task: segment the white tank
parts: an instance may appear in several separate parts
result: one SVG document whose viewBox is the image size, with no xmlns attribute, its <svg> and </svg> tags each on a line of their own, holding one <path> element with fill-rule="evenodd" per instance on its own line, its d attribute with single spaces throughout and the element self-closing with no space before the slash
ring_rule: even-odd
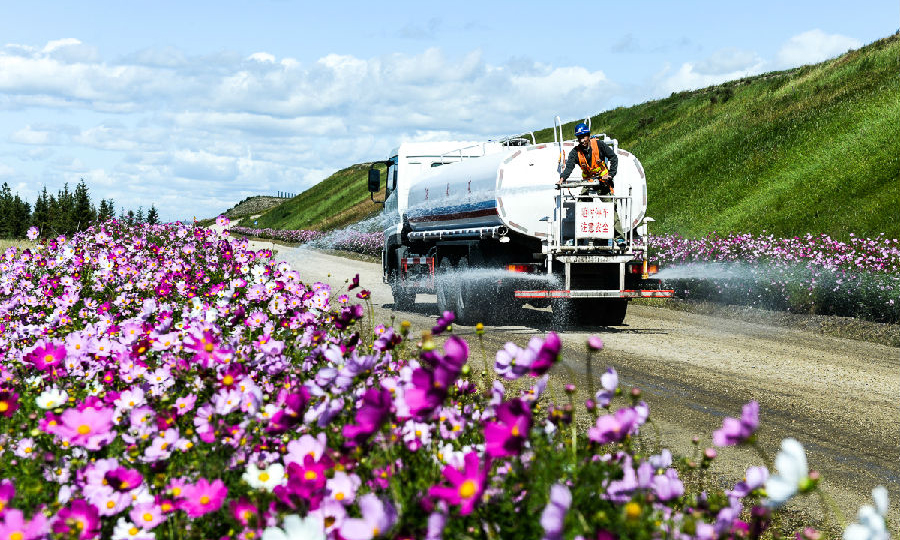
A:
<svg viewBox="0 0 900 540">
<path fill-rule="evenodd" d="M 542 238 L 547 235 L 548 225 L 544 218 L 552 219 L 557 191 L 554 186 L 559 177 L 558 168 L 575 144 L 571 141 L 563 143 L 563 157 L 557 144 L 544 144 L 515 147 L 501 147 L 494 153 L 436 167 L 410 182 L 407 197 L 406 214 L 413 231 L 438 230 L 495 226 L 505 226 L 525 235 Z M 631 196 L 634 207 L 629 218 L 627 205 L 618 205 L 619 220 L 625 232 L 637 227 L 643 219 L 647 209 L 646 180 L 643 168 L 635 156 L 623 149 L 616 149 L 619 160 L 614 185 L 615 196 Z M 580 180 L 581 172 L 577 165 L 569 180 Z"/>
</svg>

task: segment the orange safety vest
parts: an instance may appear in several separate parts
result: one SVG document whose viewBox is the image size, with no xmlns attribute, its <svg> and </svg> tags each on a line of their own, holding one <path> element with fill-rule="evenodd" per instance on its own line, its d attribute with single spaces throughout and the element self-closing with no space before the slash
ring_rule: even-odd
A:
<svg viewBox="0 0 900 540">
<path fill-rule="evenodd" d="M 591 152 L 591 162 L 589 165 L 584 153 L 579 150 L 578 155 L 579 165 L 582 171 L 582 176 L 584 180 L 601 178 L 609 173 L 607 165 L 600 152 L 597 139 L 590 138 Z"/>
</svg>

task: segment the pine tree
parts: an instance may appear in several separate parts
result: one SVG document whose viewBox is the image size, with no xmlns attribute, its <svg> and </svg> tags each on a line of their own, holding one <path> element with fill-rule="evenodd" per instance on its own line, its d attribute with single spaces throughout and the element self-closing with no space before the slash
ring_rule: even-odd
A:
<svg viewBox="0 0 900 540">
<path fill-rule="evenodd" d="M 9 238 L 13 236 L 13 220 L 15 220 L 12 194 L 8 184 L 4 182 L 0 188 L 0 238 Z"/>
<path fill-rule="evenodd" d="M 148 211 L 146 219 L 147 219 L 147 223 L 151 225 L 155 225 L 159 224 L 158 212 L 153 203 Z"/>
<path fill-rule="evenodd" d="M 139 224 L 144 223 L 144 215 L 143 211 L 142 206 L 139 206 L 138 210 L 135 215 L 135 222 Z"/>
<path fill-rule="evenodd" d="M 74 232 L 75 224 L 72 219 L 72 215 L 74 204 L 74 196 L 68 189 L 68 183 L 65 183 L 62 189 L 58 193 L 55 199 L 55 204 L 51 206 L 50 221 L 50 227 L 55 235 L 63 234 L 68 235 Z"/>
<path fill-rule="evenodd" d="M 72 233 L 86 229 L 93 223 L 96 217 L 92 208 L 87 186 L 82 178 L 79 182 L 72 197 L 72 204 L 70 216 L 70 224 L 73 228 L 68 232 Z"/>
<path fill-rule="evenodd" d="M 44 186 L 35 203 L 32 218 L 32 224 L 38 228 L 42 236 L 45 234 L 45 229 L 49 225 L 50 219 L 50 197 L 47 192 L 46 186 Z"/>
<path fill-rule="evenodd" d="M 24 238 L 30 225 L 31 217 L 31 209 L 30 204 L 25 201 L 17 194 L 13 197 L 13 217 L 12 236 L 16 238 Z"/>
</svg>

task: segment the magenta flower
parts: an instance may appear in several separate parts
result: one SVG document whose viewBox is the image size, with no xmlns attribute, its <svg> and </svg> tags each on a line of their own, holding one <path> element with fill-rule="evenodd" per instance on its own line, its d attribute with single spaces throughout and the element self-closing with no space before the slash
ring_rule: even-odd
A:
<svg viewBox="0 0 900 540">
<path fill-rule="evenodd" d="M 284 400 L 283 408 L 275 413 L 271 419 L 267 431 L 274 433 L 283 433 L 289 430 L 298 424 L 303 420 L 303 414 L 311 399 L 311 395 L 308 389 L 304 386 L 300 386 L 297 392 L 287 395 Z"/>
<path fill-rule="evenodd" d="M 411 386 L 404 394 L 404 398 L 412 416 L 418 420 L 422 420 L 428 417 L 446 398 L 452 381 L 436 378 L 435 373 L 423 368 L 417 368 L 413 373 L 411 379 Z M 441 374 L 447 374 L 444 370 Z"/>
<path fill-rule="evenodd" d="M 19 407 L 19 403 L 18 401 L 19 395 L 11 389 L 4 388 L 0 388 L 0 415 L 8 417 L 11 417 Z"/>
<path fill-rule="evenodd" d="M 97 450 L 115 440 L 116 433 L 110 431 L 113 425 L 114 409 L 87 407 L 82 410 L 78 408 L 70 408 L 61 415 L 56 425 L 47 424 L 46 431 L 59 436 L 70 444 L 77 446 L 82 446 L 90 450 Z"/>
<path fill-rule="evenodd" d="M 30 540 L 44 537 L 49 532 L 48 521 L 46 517 L 39 511 L 35 512 L 31 520 L 25 520 L 24 515 L 19 509 L 10 509 L 2 514 L 3 520 L 0 524 L 0 538 L 5 539 Z"/>
<path fill-rule="evenodd" d="M 97 508 L 83 500 L 79 499 L 74 501 L 67 507 L 60 509 L 53 524 L 52 529 L 54 533 L 64 535 L 69 538 L 76 538 L 80 540 L 85 540 L 95 538 L 99 535 L 100 522 Z"/>
<path fill-rule="evenodd" d="M 143 476 L 136 470 L 119 467 L 105 473 L 104 478 L 109 486 L 117 491 L 128 492 L 140 486 L 143 482 Z"/>
<path fill-rule="evenodd" d="M 355 418 L 356 423 L 345 425 L 343 429 L 343 435 L 346 439 L 345 445 L 350 447 L 363 445 L 381 426 L 388 419 L 392 403 L 390 391 L 384 388 L 380 389 L 370 388 L 364 393 L 361 404 L 357 410 Z"/>
<path fill-rule="evenodd" d="M 752 437 L 758 427 L 759 421 L 758 415 L 759 411 L 759 405 L 757 401 L 752 401 L 743 406 L 741 418 L 739 419 L 728 417 L 724 418 L 722 428 L 713 432 L 713 443 L 717 446 L 731 446 L 740 444 L 746 441 Z"/>
<path fill-rule="evenodd" d="M 185 511 L 189 517 L 194 518 L 216 511 L 220 508 L 227 494 L 228 490 L 221 479 L 217 479 L 212 483 L 201 477 L 195 484 L 188 484 L 183 487 L 181 491 L 181 499 L 179 502 L 179 508 Z"/>
<path fill-rule="evenodd" d="M 149 502 L 140 504 L 134 505 L 129 512 L 129 516 L 136 525 L 145 530 L 153 529 L 165 520 L 163 513 L 162 508 L 154 502 Z"/>
<path fill-rule="evenodd" d="M 204 368 L 223 362 L 230 359 L 233 351 L 228 349 L 219 347 L 219 338 L 210 331 L 204 331 L 200 337 L 191 335 L 185 342 L 184 348 L 194 352 L 193 360 L 198 363 Z"/>
<path fill-rule="evenodd" d="M 478 456 L 476 452 L 469 452 L 464 457 L 464 467 L 462 471 L 448 465 L 441 472 L 450 485 L 448 486 L 432 486 L 429 490 L 430 496 L 444 500 L 447 504 L 460 506 L 460 515 L 467 515 L 471 513 L 484 491 L 487 481 L 487 477 L 491 466 L 489 457 L 481 467 Z"/>
<path fill-rule="evenodd" d="M 2 516 L 4 511 L 7 507 L 9 502 L 15 495 L 15 486 L 13 481 L 4 479 L 3 481 L 0 481 L 0 516 Z"/>
<path fill-rule="evenodd" d="M 638 413 L 632 408 L 621 408 L 613 414 L 601 416 L 596 420 L 596 425 L 588 430 L 588 436 L 591 440 L 600 444 L 622 441 L 638 427 Z"/>
<path fill-rule="evenodd" d="M 530 369 L 530 375 L 536 377 L 544 374 L 558 361 L 560 354 L 562 345 L 559 336 L 554 332 L 550 332 L 545 339 L 538 350 Z"/>
<path fill-rule="evenodd" d="M 64 345 L 57 345 L 53 343 L 48 343 L 42 346 L 37 346 L 32 352 L 27 355 L 25 359 L 33 364 L 39 370 L 45 372 L 51 371 L 62 363 L 66 359 L 67 353 Z"/>
<path fill-rule="evenodd" d="M 437 320 L 435 325 L 432 329 L 432 334 L 435 336 L 439 336 L 450 327 L 455 320 L 455 314 L 451 311 L 445 311 Z"/>
<path fill-rule="evenodd" d="M 529 434 L 532 423 L 532 412 L 529 406 L 521 399 L 515 398 L 498 406 L 496 410 L 496 421 L 486 422 L 484 430 L 485 436 L 485 451 L 492 458 L 517 455 L 522 452 L 522 447 Z"/>
<path fill-rule="evenodd" d="M 287 486 L 276 486 L 273 491 L 282 501 L 290 507 L 294 507 L 292 499 L 298 497 L 308 501 L 312 510 L 318 509 L 324 496 L 327 479 L 326 472 L 335 466 L 333 462 L 327 455 L 322 455 L 317 461 L 312 455 L 308 454 L 304 456 L 302 464 L 295 462 L 289 463 L 287 470 Z"/>
<path fill-rule="evenodd" d="M 397 520 L 398 514 L 391 503 L 383 501 L 374 494 L 370 493 L 360 496 L 359 507 L 363 518 L 346 518 L 340 529 L 340 535 L 347 540 L 369 540 L 375 537 L 383 535 L 391 529 Z"/>
</svg>

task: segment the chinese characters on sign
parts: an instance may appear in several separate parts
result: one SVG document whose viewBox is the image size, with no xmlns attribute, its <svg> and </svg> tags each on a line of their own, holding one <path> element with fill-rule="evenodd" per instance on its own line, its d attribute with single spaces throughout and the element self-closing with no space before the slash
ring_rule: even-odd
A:
<svg viewBox="0 0 900 540">
<path fill-rule="evenodd" d="M 596 202 L 579 202 L 576 206 L 576 227 L 575 234 L 576 238 L 611 239 L 614 237 L 614 207 L 612 203 Z"/>
</svg>

